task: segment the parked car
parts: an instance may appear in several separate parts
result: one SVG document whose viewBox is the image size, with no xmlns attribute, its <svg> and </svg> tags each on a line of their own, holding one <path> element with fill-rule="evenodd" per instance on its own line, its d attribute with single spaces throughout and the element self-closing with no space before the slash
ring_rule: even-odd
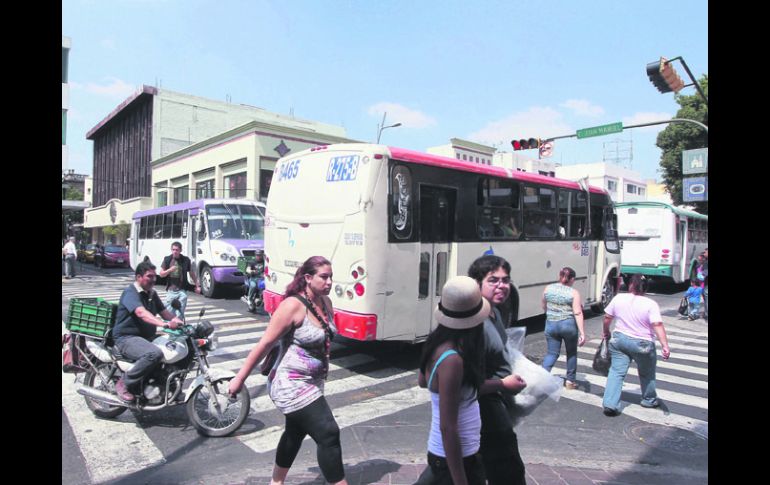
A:
<svg viewBox="0 0 770 485">
<path fill-rule="evenodd" d="M 78 261 L 89 263 L 94 263 L 94 256 L 99 246 L 98 244 L 87 244 L 83 249 L 78 249 L 77 256 Z"/>
<path fill-rule="evenodd" d="M 110 266 L 117 267 L 129 267 L 129 253 L 125 246 L 106 245 L 100 248 L 94 255 L 94 263 L 96 267 L 106 267 Z"/>
</svg>

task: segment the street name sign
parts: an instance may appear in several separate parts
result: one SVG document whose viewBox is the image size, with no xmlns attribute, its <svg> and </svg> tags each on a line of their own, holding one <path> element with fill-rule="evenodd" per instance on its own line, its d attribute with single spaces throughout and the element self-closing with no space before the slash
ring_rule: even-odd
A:
<svg viewBox="0 0 770 485">
<path fill-rule="evenodd" d="M 708 201 L 708 181 L 706 176 L 701 177 L 689 177 L 683 179 L 683 202 L 703 202 Z"/>
<path fill-rule="evenodd" d="M 577 130 L 576 134 L 578 139 L 592 137 L 597 136 L 601 136 L 609 134 L 622 132 L 623 129 L 622 122 L 617 122 L 610 124 L 604 125 L 588 128 Z"/>
<path fill-rule="evenodd" d="M 682 171 L 683 175 L 706 173 L 708 172 L 708 148 L 702 148 L 698 149 L 686 150 L 682 151 Z"/>
</svg>

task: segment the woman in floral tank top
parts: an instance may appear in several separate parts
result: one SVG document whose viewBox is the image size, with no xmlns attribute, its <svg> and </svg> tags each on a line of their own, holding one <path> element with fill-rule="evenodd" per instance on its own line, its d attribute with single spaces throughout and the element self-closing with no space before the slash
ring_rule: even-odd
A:
<svg viewBox="0 0 770 485">
<path fill-rule="evenodd" d="M 275 345 L 280 345 L 279 355 L 268 376 L 268 392 L 275 405 L 285 416 L 286 426 L 277 446 L 271 485 L 283 484 L 304 439 L 308 434 L 316 442 L 318 463 L 326 481 L 333 484 L 347 485 L 341 455 L 340 430 L 323 394 L 325 380 L 328 373 L 331 340 L 336 330 L 334 326 L 332 304 L 328 297 L 332 283 L 331 263 L 323 257 L 315 256 L 308 259 L 297 271 L 292 282 L 288 285 L 283 299 L 273 314 L 264 335 L 249 354 L 243 366 L 229 386 L 230 393 L 236 393 L 257 363 L 261 361 Z"/>
<path fill-rule="evenodd" d="M 547 286 L 544 291 L 541 304 L 546 312 L 546 320 L 545 333 L 547 345 L 547 353 L 541 366 L 550 372 L 560 354 L 561 342 L 564 341 L 567 358 L 567 368 L 565 384 L 566 389 L 576 389 L 577 348 L 585 343 L 584 320 L 582 310 L 582 301 L 579 292 L 572 287 L 575 281 L 576 273 L 571 267 L 565 267 L 559 273 L 559 282 Z"/>
</svg>

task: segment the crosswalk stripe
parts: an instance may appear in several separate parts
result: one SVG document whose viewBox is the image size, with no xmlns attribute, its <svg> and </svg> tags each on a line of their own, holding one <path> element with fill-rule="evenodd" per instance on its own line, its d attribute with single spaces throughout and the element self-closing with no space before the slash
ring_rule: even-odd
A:
<svg viewBox="0 0 770 485">
<path fill-rule="evenodd" d="M 329 372 L 333 371 L 365 364 L 370 363 L 376 360 L 375 358 L 369 355 L 356 353 L 343 357 L 335 359 L 329 364 Z M 240 369 L 247 358 L 235 359 L 222 361 L 212 364 L 212 367 L 220 367 L 236 371 Z"/>
<path fill-rule="evenodd" d="M 340 429 L 356 425 L 363 422 L 397 413 L 413 407 L 430 402 L 429 393 L 424 389 L 415 386 L 398 392 L 372 398 L 345 406 L 331 409 Z M 283 431 L 284 426 L 272 426 L 247 435 L 237 437 L 242 443 L 258 453 L 263 453 L 274 450 Z"/>
<path fill-rule="evenodd" d="M 708 337 L 708 330 L 702 331 L 693 331 L 685 329 L 679 328 L 674 328 L 666 327 L 666 331 L 667 333 L 671 332 L 675 335 L 679 334 L 695 336 L 696 337 Z"/>
<path fill-rule="evenodd" d="M 709 345 L 707 340 L 689 337 L 683 337 L 666 334 L 669 341 L 673 340 L 679 342 L 691 343 L 699 345 Z"/>
<path fill-rule="evenodd" d="M 331 380 L 326 382 L 324 388 L 324 396 L 329 396 L 341 393 L 360 389 L 411 376 L 416 377 L 416 371 L 408 371 L 392 375 L 388 375 L 393 369 L 381 369 L 367 375 L 359 374 L 340 379 Z M 276 410 L 269 396 L 266 394 L 252 399 L 251 403 L 251 409 L 256 413 Z M 266 384 L 266 378 L 260 374 L 249 376 L 245 383 L 250 388 L 258 384 Z"/>
<path fill-rule="evenodd" d="M 691 431 L 707 439 L 708 439 L 708 422 L 694 418 L 677 414 L 665 412 L 660 408 L 644 408 L 639 405 L 627 403 L 621 401 L 621 410 L 623 414 L 640 420 L 649 423 L 676 427 L 682 429 Z M 561 397 L 591 405 L 600 409 L 604 408 L 602 403 L 603 397 L 577 390 L 570 390 L 561 393 Z"/>
<path fill-rule="evenodd" d="M 89 475 L 94 483 L 99 483 L 125 475 L 137 472 L 152 466 L 164 463 L 166 460 L 161 452 L 138 424 L 130 411 L 125 412 L 117 418 L 112 420 L 97 419 L 87 406 L 83 396 L 77 394 L 73 375 L 62 372 L 62 404 L 74 436 L 85 461 Z M 62 321 L 62 332 L 67 332 Z"/>
<path fill-rule="evenodd" d="M 679 352 L 672 352 L 671 357 L 676 359 L 693 361 L 695 362 L 708 363 L 708 357 L 695 355 Z M 577 348 L 579 352 L 593 355 L 596 351 L 596 348 L 599 346 L 600 340 L 592 340 L 590 344 Z M 658 364 L 662 363 L 661 362 L 661 358 L 658 358 Z M 676 349 L 676 346 L 671 348 Z M 671 343 L 669 346 L 671 347 Z"/>
<path fill-rule="evenodd" d="M 701 389 L 708 390 L 708 382 L 696 379 L 690 379 L 660 372 L 661 362 L 658 362 L 656 366 L 656 381 L 659 382 L 663 381 L 669 383 L 687 386 Z M 578 365 L 588 367 L 592 367 L 592 360 L 578 358 Z M 562 369 L 566 369 L 566 355 L 561 354 L 556 364 L 563 364 L 558 368 Z M 628 368 L 627 374 L 638 377 L 638 369 L 633 365 Z"/>
</svg>

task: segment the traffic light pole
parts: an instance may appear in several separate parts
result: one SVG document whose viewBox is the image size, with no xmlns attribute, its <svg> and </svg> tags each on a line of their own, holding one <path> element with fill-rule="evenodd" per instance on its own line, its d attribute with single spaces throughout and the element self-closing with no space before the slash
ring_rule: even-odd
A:
<svg viewBox="0 0 770 485">
<path fill-rule="evenodd" d="M 625 129 L 629 128 L 634 128 L 654 125 L 671 123 L 678 122 L 692 123 L 697 125 L 704 129 L 708 134 L 708 127 L 702 123 L 694 120 L 686 119 L 679 119 L 675 118 L 673 119 L 665 120 L 626 126 L 621 127 L 625 130 Z M 574 134 L 551 137 L 544 139 L 544 141 L 552 141 L 558 139 L 570 138 L 577 137 L 577 133 Z"/>
<path fill-rule="evenodd" d="M 679 60 L 681 62 L 685 69 L 693 84 L 683 86 L 685 87 L 690 86 L 694 86 L 705 102 L 708 106 L 708 100 L 701 88 L 699 84 L 695 79 L 692 74 L 689 68 L 682 57 L 678 56 L 668 61 L 669 63 L 675 60 Z"/>
</svg>

